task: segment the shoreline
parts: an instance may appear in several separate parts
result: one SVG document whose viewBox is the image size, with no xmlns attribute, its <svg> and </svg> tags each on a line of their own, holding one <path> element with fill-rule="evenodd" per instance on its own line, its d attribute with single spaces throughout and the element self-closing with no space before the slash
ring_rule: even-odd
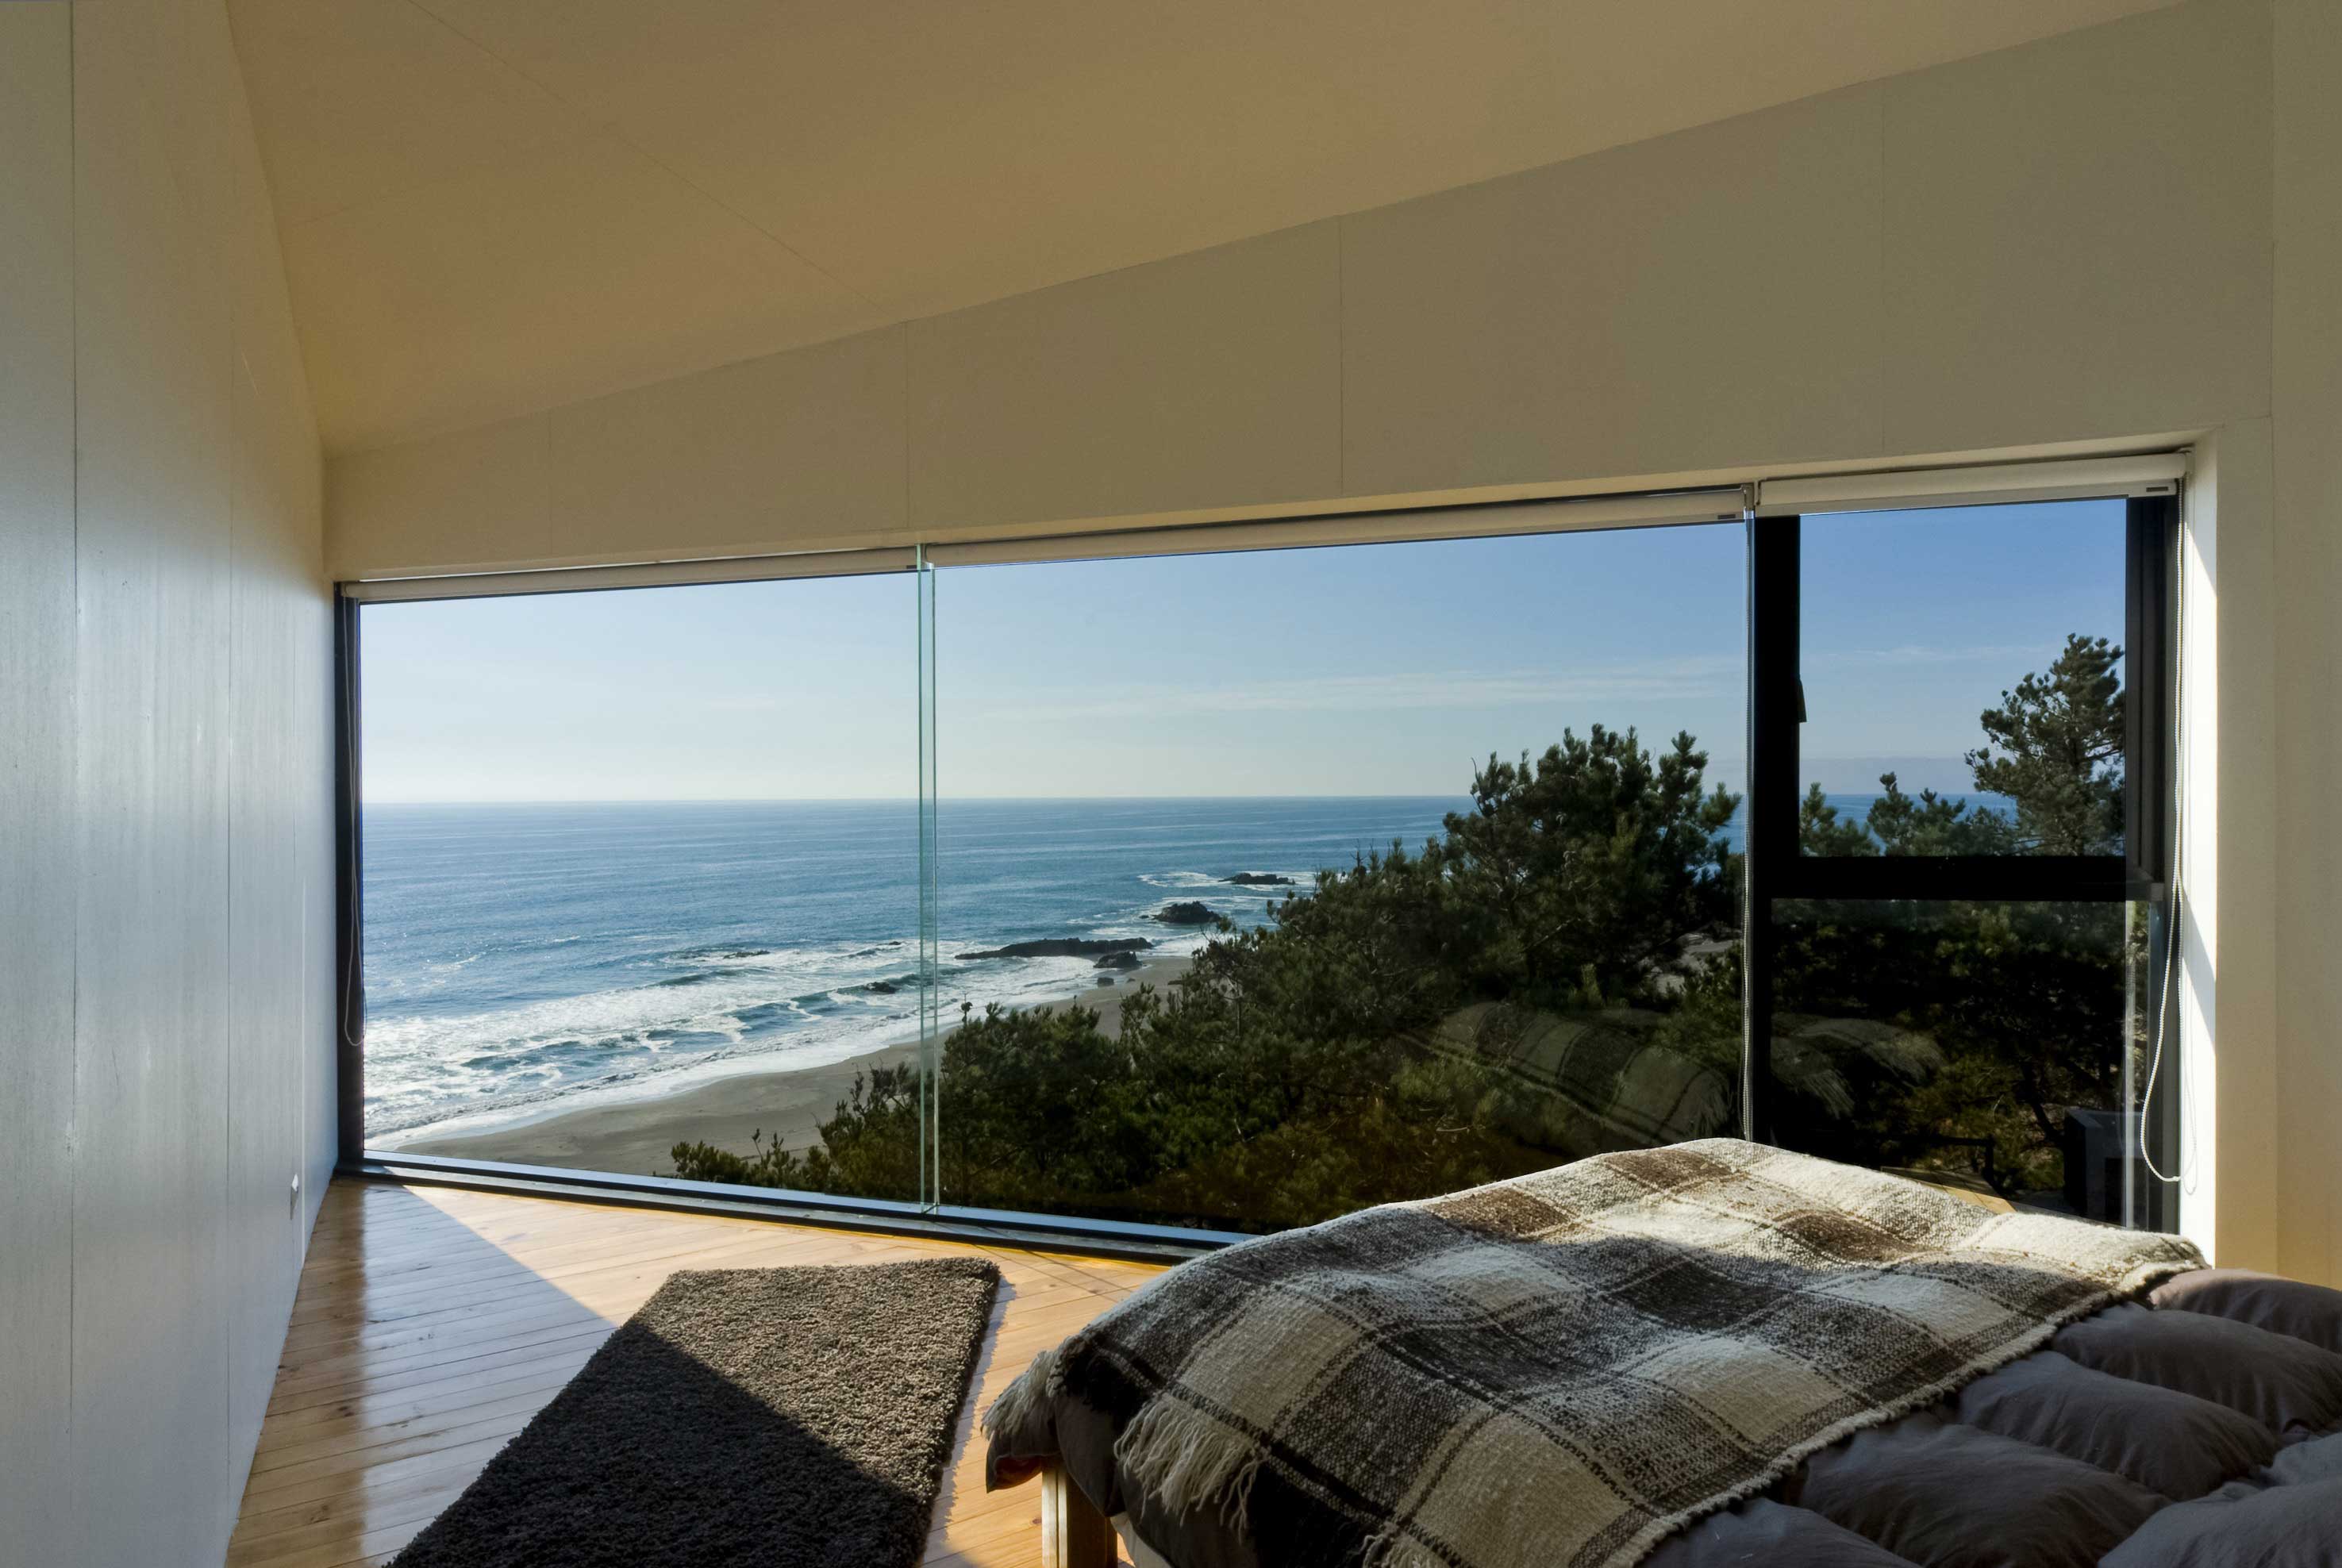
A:
<svg viewBox="0 0 2342 1568">
<path fill-rule="evenodd" d="M 703 1141 L 738 1154 L 751 1154 L 751 1134 L 761 1131 L 790 1150 L 802 1150 L 819 1142 L 818 1126 L 849 1094 L 856 1077 L 877 1066 L 916 1061 L 920 1047 L 916 1040 L 886 1044 L 838 1061 L 809 1066 L 739 1072 L 661 1094 L 561 1109 L 477 1130 L 403 1137 L 390 1147 L 407 1154 L 659 1176 L 673 1175 L 672 1146 L 678 1142 Z M 1070 995 L 1036 1000 L 1017 1011 L 1079 1005 L 1097 1011 L 1099 1030 L 1112 1035 L 1118 1027 L 1122 1003 L 1144 983 L 1164 990 L 1193 966 L 1191 955 L 1146 958 L 1134 970 L 1113 974 L 1116 984 Z"/>
</svg>

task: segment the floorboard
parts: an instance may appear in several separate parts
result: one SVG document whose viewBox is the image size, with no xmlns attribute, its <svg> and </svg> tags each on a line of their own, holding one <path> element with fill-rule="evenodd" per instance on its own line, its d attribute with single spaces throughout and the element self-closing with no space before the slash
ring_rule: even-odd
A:
<svg viewBox="0 0 2342 1568">
<path fill-rule="evenodd" d="M 606 1336 L 677 1269 L 857 1263 L 974 1252 L 995 1259 L 1005 1277 L 929 1537 L 926 1563 L 972 1568 L 1030 1568 L 1039 1561 L 1039 1487 L 986 1495 L 974 1418 L 1036 1354 L 1152 1277 L 1154 1267 L 1088 1257 L 446 1189 L 335 1182 L 314 1234 L 228 1562 L 230 1568 L 366 1568 L 390 1561 L 575 1374 Z"/>
</svg>

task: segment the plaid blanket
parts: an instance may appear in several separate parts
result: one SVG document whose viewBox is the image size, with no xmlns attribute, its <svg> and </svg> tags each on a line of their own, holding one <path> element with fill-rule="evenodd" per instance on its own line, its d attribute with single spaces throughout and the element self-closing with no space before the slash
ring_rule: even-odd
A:
<svg viewBox="0 0 2342 1568">
<path fill-rule="evenodd" d="M 1069 1439 L 1112 1444 L 1110 1512 L 1141 1492 L 1172 1513 L 1209 1508 L 1249 1533 L 1264 1563 L 1396 1568 L 1633 1563 L 1684 1523 L 1764 1489 L 1819 1447 L 1927 1404 L 2040 1345 L 2058 1325 L 2203 1262 L 2187 1242 L 2047 1215 L 1991 1213 L 1922 1184 L 1733 1139 L 1591 1157 L 1548 1172 L 1419 1203 L 1386 1206 L 1233 1247 L 1166 1273 L 1043 1357 L 987 1411 L 994 1483 L 1022 1477 Z"/>
</svg>

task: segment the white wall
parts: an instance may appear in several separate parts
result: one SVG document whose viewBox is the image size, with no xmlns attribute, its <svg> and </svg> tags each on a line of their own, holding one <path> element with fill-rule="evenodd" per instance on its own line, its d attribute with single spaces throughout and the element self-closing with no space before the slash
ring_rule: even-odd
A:
<svg viewBox="0 0 2342 1568">
<path fill-rule="evenodd" d="M 2342 571 L 2333 542 L 2337 280 L 2328 0 L 2192 0 L 2173 8 L 1388 207 L 419 444 L 339 456 L 328 465 L 328 566 L 338 576 L 593 563 L 947 539 L 1353 504 L 1547 494 L 1930 457 L 2200 442 L 2189 700 L 2200 752 L 2192 773 L 2197 931 L 2189 977 L 2199 1152 L 2185 1221 L 2227 1261 L 2342 1277 L 2341 1203 L 2297 1198 L 2341 1186 L 2340 985 L 2323 977 L 2342 932 L 2323 702 L 2342 648 L 2323 610 Z"/>
<path fill-rule="evenodd" d="M 0 1563 L 149 1565 L 220 1562 L 271 1384 L 309 1225 L 333 1160 L 330 605 L 322 571 L 318 453 L 270 212 L 223 8 L 215 0 L 23 0 L 0 9 Z"/>
<path fill-rule="evenodd" d="M 2183 713 L 2179 927 L 2183 1140 L 2181 1149 L 2162 1151 L 2159 1165 L 2180 1178 L 2182 1226 L 2218 1262 L 2248 1266 L 2287 1266 L 2278 1245 L 2279 1147 L 2269 1133 L 2278 1101 L 2274 975 L 2277 963 L 2276 706 L 2269 420 L 2236 420 L 2196 443 L 2197 465 L 2187 496 L 2181 590 L 2180 684 Z"/>
<path fill-rule="evenodd" d="M 2328 0 L 2278 0 L 2276 44 L 2276 262 L 2273 438 L 2277 615 L 2275 704 L 2279 714 L 2275 804 L 2278 888 L 2275 924 L 2276 1096 L 2270 1130 L 2277 1154 L 2277 1256 L 2286 1270 L 2339 1282 L 2342 1275 L 2342 836 L 2331 820 L 2342 764 L 2337 695 L 2342 693 L 2342 7 Z"/>
<path fill-rule="evenodd" d="M 429 441 L 338 457 L 328 467 L 329 564 L 335 576 L 536 565 L 928 539 L 1181 515 L 1237 515 L 1392 496 L 1580 488 L 1678 476 L 2199 431 L 2269 411 L 2270 0 L 2196 0 L 2193 4 L 1464 188 Z"/>
</svg>

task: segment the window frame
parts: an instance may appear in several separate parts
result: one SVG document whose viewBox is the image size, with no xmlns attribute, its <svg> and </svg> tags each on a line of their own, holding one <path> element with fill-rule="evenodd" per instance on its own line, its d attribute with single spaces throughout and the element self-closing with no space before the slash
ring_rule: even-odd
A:
<svg viewBox="0 0 2342 1568">
<path fill-rule="evenodd" d="M 2167 1039 L 2177 1033 L 2167 956 L 2176 914 L 2170 868 L 2176 836 L 2177 603 L 2184 453 L 2134 457 L 1762 482 L 1720 490 L 1317 514 L 1226 524 L 952 542 L 885 550 L 344 582 L 335 586 L 337 1107 L 341 1173 L 360 1178 L 475 1187 L 911 1233 L 1077 1245 L 1086 1251 L 1169 1261 L 1247 1238 L 1232 1233 L 821 1195 L 602 1172 L 395 1154 L 365 1147 L 360 674 L 361 610 L 365 604 L 898 572 L 947 564 L 1281 548 L 1739 521 L 1746 535 L 1746 827 L 1744 848 L 1741 1135 L 1771 1143 L 1771 987 L 1777 961 L 1774 906 L 1789 900 L 2145 902 L 2150 906 L 2150 997 Z M 1797 851 L 1800 514 L 1759 504 L 1776 491 L 1783 502 L 1813 491 L 1821 509 L 1881 511 L 2018 500 L 2126 497 L 2126 838 L 2119 856 L 1806 857 Z M 2178 1131 L 2176 1050 L 2155 1085 L 2154 1144 L 2176 1148 Z M 2159 1191 L 2134 1213 L 2168 1216 Z"/>
<path fill-rule="evenodd" d="M 2141 1000 L 2167 1039 L 2175 1026 L 2164 956 L 2169 941 L 2177 663 L 2172 615 L 2181 512 L 2176 494 L 2127 497 L 2125 562 L 2125 841 L 2122 854 L 2097 856 L 1999 855 L 1826 857 L 1799 851 L 1802 515 L 1791 513 L 1753 517 L 1748 525 L 1748 814 L 1744 861 L 1742 1135 L 1754 1142 L 1775 1142 L 1771 1056 L 1774 988 L 1780 954 L 1777 907 L 1794 901 L 2143 903 L 2149 908 L 2149 994 Z M 2154 1125 L 2142 1131 L 2160 1147 L 2177 1147 L 2178 1097 L 2172 1084 L 2158 1083 Z M 2136 1210 L 2143 1216 L 2166 1216 L 2159 1193 Z M 2177 1078 L 2177 1053 L 2167 1053 L 2165 1077 Z M 1979 495 L 1975 504 L 1995 504 L 2004 497 Z"/>
</svg>

